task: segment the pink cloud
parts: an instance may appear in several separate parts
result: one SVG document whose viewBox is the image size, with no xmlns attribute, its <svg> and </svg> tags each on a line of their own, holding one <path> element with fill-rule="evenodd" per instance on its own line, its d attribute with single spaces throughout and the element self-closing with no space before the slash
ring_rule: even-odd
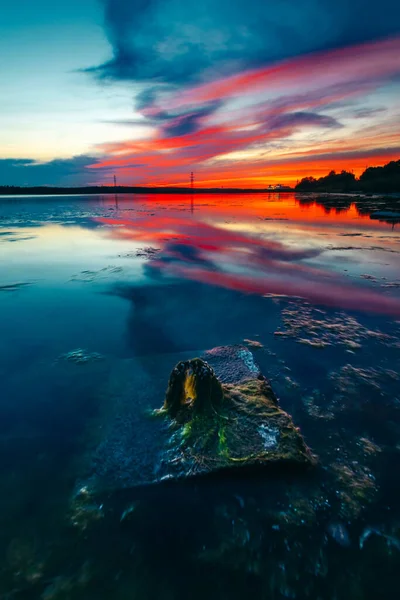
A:
<svg viewBox="0 0 400 600">
<path fill-rule="evenodd" d="M 400 36 L 389 39 L 331 51 L 314 53 L 294 59 L 285 60 L 270 67 L 253 70 L 195 87 L 170 99 L 163 108 L 174 108 L 188 104 L 238 96 L 259 91 L 268 91 L 272 86 L 279 89 L 296 86 L 305 87 L 315 84 L 320 88 L 329 85 L 381 81 L 400 72 L 399 56 L 400 52 Z"/>
<path fill-rule="evenodd" d="M 334 134 L 336 130 L 345 132 L 348 125 L 321 111 L 345 103 L 364 102 L 366 96 L 400 73 L 400 36 L 372 43 L 321 53 L 316 53 L 285 61 L 269 67 L 253 70 L 198 86 L 156 100 L 142 111 L 152 122 L 153 134 L 145 139 L 104 144 L 98 148 L 105 157 L 91 167 L 102 178 L 102 170 L 118 169 L 121 182 L 147 184 L 187 184 L 188 172 L 196 170 L 198 186 L 223 185 L 262 187 L 273 182 L 294 183 L 299 176 L 321 174 L 321 169 L 353 169 L 357 175 L 366 166 L 361 157 L 368 155 L 370 166 L 398 158 L 400 123 L 384 123 L 385 111 L 370 112 L 372 121 L 369 129 L 355 117 L 358 129 L 347 136 Z M 294 140 L 295 135 L 304 133 L 309 128 L 320 128 L 320 138 Z M 249 150 L 262 152 L 250 161 L 245 157 Z M 178 129 L 186 122 L 191 123 L 187 131 Z M 242 153 L 234 160 L 225 157 L 233 153 Z M 292 160 L 297 163 L 290 169 L 284 165 Z M 339 158 L 335 165 L 335 152 Z"/>
</svg>

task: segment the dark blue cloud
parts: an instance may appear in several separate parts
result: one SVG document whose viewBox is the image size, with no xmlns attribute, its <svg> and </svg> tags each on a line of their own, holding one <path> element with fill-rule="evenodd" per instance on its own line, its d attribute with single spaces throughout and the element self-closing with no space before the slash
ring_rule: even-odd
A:
<svg viewBox="0 0 400 600">
<path fill-rule="evenodd" d="M 113 182 L 113 174 L 118 173 L 118 169 L 137 168 L 145 166 L 140 163 L 127 163 L 122 166 L 115 165 L 109 166 L 102 166 L 95 169 L 90 169 L 102 162 L 102 158 L 85 155 L 81 155 L 66 159 L 56 159 L 46 162 L 38 162 L 33 159 L 0 159 L 0 186 L 12 185 L 17 186 L 76 186 L 95 185 Z"/>
<path fill-rule="evenodd" d="M 19 185 L 23 186 L 60 185 L 82 185 L 95 183 L 98 177 L 97 173 L 88 169 L 88 167 L 97 163 L 99 158 L 83 155 L 66 159 L 57 159 L 44 163 L 39 163 L 31 159 L 0 159 L 0 185 Z"/>
<path fill-rule="evenodd" d="M 136 95 L 135 100 L 135 108 L 139 111 L 143 110 L 148 106 L 153 104 L 157 97 L 158 93 L 158 86 L 148 87 L 143 90 Z"/>
<path fill-rule="evenodd" d="M 116 121 L 106 121 L 109 123 L 126 126 L 154 126 L 159 128 L 161 134 L 165 137 L 183 136 L 197 131 L 202 128 L 202 119 L 211 115 L 221 106 L 221 102 L 217 101 L 213 101 L 200 106 L 192 107 L 176 111 L 164 111 L 160 110 L 152 113 L 150 117 L 135 118 Z M 148 96 L 150 102 L 153 102 L 153 94 Z"/>
<path fill-rule="evenodd" d="M 343 126 L 333 117 L 310 112 L 294 112 L 277 116 L 270 119 L 266 123 L 268 130 L 283 129 L 286 127 L 295 128 L 297 127 L 314 126 L 329 128 L 339 128 Z"/>
<path fill-rule="evenodd" d="M 396 0 L 382 0 L 378 3 L 361 0 L 277 0 L 262 1 L 257 0 L 166 0 L 101 0 L 105 7 L 105 28 L 113 49 L 112 60 L 94 69 L 100 77 L 116 79 L 178 84 L 207 80 L 244 69 L 309 52 L 368 41 L 400 32 L 400 3 Z M 152 104 L 155 89 L 142 93 L 141 100 L 143 105 Z"/>
<path fill-rule="evenodd" d="M 376 147 L 365 150 L 350 150 L 320 153 L 313 154 L 311 159 L 315 164 L 322 160 L 327 161 L 331 161 L 335 160 L 338 161 L 356 159 L 363 159 L 374 158 L 378 155 L 384 163 L 384 156 L 389 160 L 396 154 L 400 157 L 400 146 L 386 148 Z M 305 159 L 303 155 L 285 158 L 280 158 L 275 161 L 271 160 L 269 162 L 270 166 L 275 162 L 282 165 L 285 164 L 305 163 Z"/>
<path fill-rule="evenodd" d="M 353 111 L 353 117 L 355 118 L 362 119 L 375 116 L 378 114 L 382 113 L 387 112 L 387 108 L 383 107 L 378 107 L 376 108 L 365 108 L 357 109 Z"/>
<path fill-rule="evenodd" d="M 160 120 L 164 120 L 168 123 L 162 127 L 165 136 L 170 137 L 186 135 L 198 131 L 202 126 L 202 119 L 213 114 L 222 104 L 219 102 L 210 102 L 205 105 L 190 109 L 181 114 L 160 113 Z"/>
</svg>

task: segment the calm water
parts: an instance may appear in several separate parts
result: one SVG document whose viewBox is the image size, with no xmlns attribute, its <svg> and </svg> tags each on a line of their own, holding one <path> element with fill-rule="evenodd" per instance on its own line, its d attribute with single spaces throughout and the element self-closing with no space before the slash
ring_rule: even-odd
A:
<svg viewBox="0 0 400 600">
<path fill-rule="evenodd" d="M 400 225 L 371 218 L 366 200 L 317 201 L 289 194 L 248 195 L 20 197 L 0 200 L 0 598 L 60 599 L 239 598 L 371 598 L 395 596 L 400 582 Z M 99 450 L 106 436 L 128 435 L 124 424 L 135 416 L 136 445 L 150 453 L 155 450 L 145 412 L 162 405 L 169 372 L 178 361 L 214 347 L 247 343 L 264 374 L 270 379 L 284 409 L 290 413 L 320 462 L 315 474 L 266 477 L 265 473 L 134 489 L 124 486 L 94 498 L 84 495 L 95 461 L 107 460 Z"/>
</svg>

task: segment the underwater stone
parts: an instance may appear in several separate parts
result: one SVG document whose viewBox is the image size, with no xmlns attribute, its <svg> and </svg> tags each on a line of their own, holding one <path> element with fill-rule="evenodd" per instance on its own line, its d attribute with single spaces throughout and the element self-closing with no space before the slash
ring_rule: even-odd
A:
<svg viewBox="0 0 400 600">
<path fill-rule="evenodd" d="M 163 408 L 157 412 L 169 419 L 170 436 L 162 458 L 158 475 L 160 479 L 185 477 L 210 473 L 235 467 L 268 466 L 309 466 L 315 463 L 315 459 L 289 415 L 281 409 L 269 383 L 259 372 L 249 351 L 240 347 L 235 349 L 236 357 L 242 361 L 247 369 L 247 375 L 235 383 L 221 383 L 209 363 L 199 358 L 178 363 L 171 374 Z"/>
<path fill-rule="evenodd" d="M 92 493 L 111 492 L 148 484 L 166 483 L 199 475 L 213 474 L 223 470 L 237 471 L 237 467 L 276 467 L 279 473 L 288 466 L 297 470 L 315 464 L 315 459 L 289 415 L 280 408 L 278 401 L 268 381 L 262 374 L 250 350 L 241 345 L 216 347 L 203 353 L 200 357 L 189 360 L 187 354 L 177 353 L 174 361 L 169 354 L 158 355 L 155 369 L 154 358 L 148 359 L 147 369 L 131 360 L 124 361 L 116 371 L 105 395 L 107 408 L 100 426 L 94 433 L 98 441 L 94 450 L 90 449 L 83 461 L 84 472 L 79 481 L 85 481 Z M 168 384 L 162 407 L 155 410 L 160 404 L 160 392 Z"/>
</svg>

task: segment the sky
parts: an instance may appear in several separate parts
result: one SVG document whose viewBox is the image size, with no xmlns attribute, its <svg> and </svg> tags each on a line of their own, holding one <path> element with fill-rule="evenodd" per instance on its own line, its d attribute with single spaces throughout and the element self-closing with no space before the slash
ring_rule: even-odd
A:
<svg viewBox="0 0 400 600">
<path fill-rule="evenodd" d="M 0 185 L 73 185 L 112 184 L 114 173 L 120 185 L 188 185 L 193 170 L 197 187 L 262 187 L 277 183 L 293 185 L 304 176 L 323 176 L 333 169 L 348 169 L 358 175 L 367 167 L 400 159 L 400 3 L 396 0 L 262 0 L 71 0 L 67 3 L 47 0 L 0 0 Z"/>
</svg>

